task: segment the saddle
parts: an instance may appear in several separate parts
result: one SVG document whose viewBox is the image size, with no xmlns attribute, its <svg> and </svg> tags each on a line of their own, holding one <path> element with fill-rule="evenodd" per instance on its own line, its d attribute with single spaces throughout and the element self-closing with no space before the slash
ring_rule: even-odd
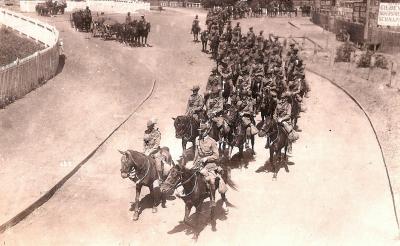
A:
<svg viewBox="0 0 400 246">
<path fill-rule="evenodd" d="M 223 132 L 228 133 L 230 131 L 230 127 L 227 121 L 224 117 L 220 116 L 214 118 L 214 121 L 217 127 L 220 131 L 225 131 Z"/>
</svg>

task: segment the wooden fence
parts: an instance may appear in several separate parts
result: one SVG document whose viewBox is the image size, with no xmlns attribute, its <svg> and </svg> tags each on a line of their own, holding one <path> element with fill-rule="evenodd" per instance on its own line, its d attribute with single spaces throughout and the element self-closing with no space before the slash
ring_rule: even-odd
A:
<svg viewBox="0 0 400 246">
<path fill-rule="evenodd" d="M 26 36 L 44 44 L 46 48 L 27 57 L 16 61 L 10 64 L 0 68 L 0 106 L 3 107 L 15 100 L 22 97 L 45 82 L 56 74 L 59 62 L 59 33 L 54 27 L 42 22 L 2 8 L 0 8 L 0 23 Z"/>
</svg>

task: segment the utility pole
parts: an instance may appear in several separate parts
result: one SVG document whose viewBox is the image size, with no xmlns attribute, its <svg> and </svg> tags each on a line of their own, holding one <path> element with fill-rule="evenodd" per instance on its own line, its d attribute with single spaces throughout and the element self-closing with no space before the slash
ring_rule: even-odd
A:
<svg viewBox="0 0 400 246">
<path fill-rule="evenodd" d="M 367 41 L 368 40 L 369 24 L 370 8 L 370 1 L 372 0 L 366 0 L 367 4 L 366 5 L 366 13 L 365 17 L 364 32 L 364 41 Z"/>
</svg>

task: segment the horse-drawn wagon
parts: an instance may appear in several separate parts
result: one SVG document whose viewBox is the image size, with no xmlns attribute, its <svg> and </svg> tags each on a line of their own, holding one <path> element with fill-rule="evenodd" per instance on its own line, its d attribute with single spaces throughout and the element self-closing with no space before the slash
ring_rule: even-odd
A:
<svg viewBox="0 0 400 246">
<path fill-rule="evenodd" d="M 38 3 L 35 7 L 35 9 L 38 15 L 45 16 L 51 15 L 64 14 L 65 10 L 65 9 L 67 6 L 66 2 L 60 1 L 59 0 L 52 2 L 54 1 L 50 0 L 43 3 Z"/>
</svg>

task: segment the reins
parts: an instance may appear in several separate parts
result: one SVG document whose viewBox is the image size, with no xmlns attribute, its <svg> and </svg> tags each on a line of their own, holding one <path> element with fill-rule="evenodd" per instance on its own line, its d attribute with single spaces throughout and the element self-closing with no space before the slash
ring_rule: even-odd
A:
<svg viewBox="0 0 400 246">
<path fill-rule="evenodd" d="M 139 183 L 148 175 L 150 168 L 150 163 L 149 159 L 145 158 L 147 159 L 147 170 L 143 177 L 141 178 L 136 182 L 134 183 Z M 130 155 L 129 159 L 136 165 L 136 163 L 132 157 Z M 137 174 L 136 173 L 137 173 L 135 169 L 135 176 L 137 178 L 139 178 Z"/>
</svg>

